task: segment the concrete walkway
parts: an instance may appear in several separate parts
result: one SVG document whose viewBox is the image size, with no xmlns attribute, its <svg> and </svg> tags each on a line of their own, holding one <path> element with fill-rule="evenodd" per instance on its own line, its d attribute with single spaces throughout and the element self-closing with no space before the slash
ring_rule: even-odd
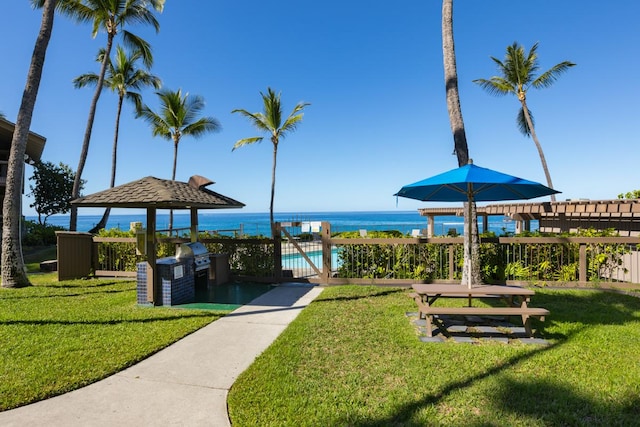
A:
<svg viewBox="0 0 640 427">
<path fill-rule="evenodd" d="M 75 391 L 36 403 L 0 413 L 0 425 L 4 427 L 13 426 L 190 426 L 230 426 L 226 404 L 228 392 L 234 381 L 283 331 L 299 312 L 321 293 L 322 288 L 296 284 L 283 284 L 139 363 L 105 379 Z"/>
</svg>

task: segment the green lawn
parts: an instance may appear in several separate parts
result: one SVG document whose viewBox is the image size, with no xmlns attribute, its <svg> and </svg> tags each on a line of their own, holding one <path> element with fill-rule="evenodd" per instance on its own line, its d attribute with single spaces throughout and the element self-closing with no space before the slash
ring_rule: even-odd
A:
<svg viewBox="0 0 640 427">
<path fill-rule="evenodd" d="M 34 286 L 20 289 L 0 289 L 0 411 L 63 393 L 103 378 L 137 362 L 218 318 L 227 312 L 143 307 L 136 304 L 135 281 L 97 279 L 57 282 L 56 273 L 30 275 Z"/>
<path fill-rule="evenodd" d="M 491 343 L 476 345 L 451 343 L 431 344 L 419 342 L 416 328 L 405 314 L 415 310 L 414 302 L 406 296 L 407 290 L 361 286 L 328 287 L 238 379 L 229 394 L 229 411 L 234 426 L 417 426 L 432 425 L 513 426 L 586 425 L 637 425 L 640 412 L 640 298 L 610 292 L 539 289 L 531 304 L 551 310 L 542 334 L 551 344 L 547 346 Z M 223 312 L 137 307 L 134 282 L 119 280 L 85 280 L 57 282 L 55 274 L 35 274 L 30 276 L 35 286 L 22 289 L 0 289 L 0 411 L 72 390 L 121 370 L 218 318 Z"/>
<path fill-rule="evenodd" d="M 597 291 L 561 290 L 538 290 L 532 305 L 548 308 L 551 313 L 544 325 L 542 336 L 551 343 L 547 346 L 516 344 L 486 343 L 477 345 L 449 343 L 422 343 L 406 312 L 415 311 L 415 303 L 406 296 L 407 290 L 346 286 L 327 288 L 234 384 L 229 396 L 229 411 L 234 426 L 423 426 L 427 425 L 516 426 L 585 425 L 617 426 L 638 425 L 640 410 L 640 298 Z"/>
</svg>

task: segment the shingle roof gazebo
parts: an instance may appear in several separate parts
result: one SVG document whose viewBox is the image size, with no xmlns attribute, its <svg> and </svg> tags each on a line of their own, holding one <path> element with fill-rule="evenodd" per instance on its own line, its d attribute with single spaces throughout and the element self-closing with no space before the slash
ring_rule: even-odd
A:
<svg viewBox="0 0 640 427">
<path fill-rule="evenodd" d="M 156 221 L 156 209 L 189 209 L 191 213 L 191 240 L 196 242 L 198 234 L 198 209 L 214 209 L 243 208 L 245 204 L 205 188 L 214 182 L 206 178 L 195 174 L 186 182 L 167 180 L 150 176 L 83 197 L 73 200 L 72 205 L 79 207 L 141 208 L 146 209 L 146 226 L 145 241 L 147 257 L 147 279 L 149 287 L 153 287 L 153 292 L 148 293 L 155 304 L 161 301 L 160 290 L 156 282 L 156 247 L 155 243 Z"/>
</svg>

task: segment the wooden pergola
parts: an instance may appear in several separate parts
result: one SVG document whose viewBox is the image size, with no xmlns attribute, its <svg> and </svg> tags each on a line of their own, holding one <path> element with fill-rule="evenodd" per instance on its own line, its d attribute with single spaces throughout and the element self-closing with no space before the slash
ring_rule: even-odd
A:
<svg viewBox="0 0 640 427">
<path fill-rule="evenodd" d="M 614 199 L 610 200 L 573 200 L 549 202 L 503 203 L 477 207 L 477 216 L 483 218 L 484 229 L 486 230 L 488 216 L 506 216 L 516 221 L 516 234 L 520 231 L 528 228 L 528 223 L 532 220 L 538 220 L 540 225 L 540 231 L 551 232 L 569 232 L 574 231 L 578 228 L 613 229 L 627 236 L 640 235 L 640 199 Z M 438 216 L 463 216 L 463 207 L 441 208 L 419 208 L 420 215 L 428 217 L 428 237 L 434 236 L 434 218 Z"/>
</svg>

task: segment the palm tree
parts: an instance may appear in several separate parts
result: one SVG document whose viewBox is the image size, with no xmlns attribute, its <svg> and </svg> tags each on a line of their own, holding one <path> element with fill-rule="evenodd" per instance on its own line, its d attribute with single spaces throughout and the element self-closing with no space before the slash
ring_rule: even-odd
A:
<svg viewBox="0 0 640 427">
<path fill-rule="evenodd" d="M 29 131 L 43 69 L 47 47 L 52 34 L 56 4 L 56 0 L 32 1 L 33 7 L 43 7 L 41 26 L 36 40 L 28 73 L 22 99 L 15 126 L 11 144 L 3 208 L 2 246 L 1 265 L 2 287 L 13 288 L 30 286 L 31 284 L 26 274 L 22 253 L 20 234 L 22 188 L 24 171 L 24 159 Z"/>
<path fill-rule="evenodd" d="M 121 46 L 116 47 L 115 61 L 108 61 L 107 70 L 104 82 L 105 87 L 117 93 L 118 99 L 112 155 L 112 164 L 110 188 L 115 186 L 117 158 L 117 151 L 119 132 L 119 125 L 123 103 L 126 98 L 136 107 L 136 112 L 140 110 L 142 103 L 141 95 L 137 92 L 147 85 L 159 90 L 162 80 L 144 70 L 136 67 L 136 62 L 143 57 L 141 50 L 134 50 L 129 56 Z M 75 88 L 79 88 L 88 85 L 95 85 L 100 77 L 94 73 L 86 73 L 73 80 Z M 90 232 L 94 233 L 106 226 L 110 212 L 110 208 L 106 208 L 102 218 Z M 100 50 L 98 57 L 99 62 L 103 62 L 104 50 Z"/>
<path fill-rule="evenodd" d="M 464 166 L 469 162 L 469 155 L 464 124 L 461 109 L 458 87 L 458 81 L 453 30 L 453 0 L 443 0 L 442 15 L 442 26 L 443 56 L 446 96 L 449 119 L 454 141 L 454 153 L 457 157 L 459 167 Z M 469 239 L 464 239 L 463 272 L 462 282 L 481 283 L 480 267 L 478 262 L 472 262 L 471 277 L 467 277 L 469 272 L 468 263 L 479 258 L 479 242 L 478 235 L 477 214 L 475 203 L 472 203 L 470 216 L 467 202 L 465 203 L 464 216 L 465 230 L 468 230 L 468 225 L 471 221 L 471 248 L 469 248 Z"/>
<path fill-rule="evenodd" d="M 272 237 L 274 237 L 274 200 L 277 156 L 277 152 L 280 139 L 285 137 L 289 133 L 294 131 L 303 118 L 303 110 L 310 103 L 298 103 L 288 117 L 282 123 L 281 93 L 277 94 L 269 87 L 266 95 L 260 92 L 263 100 L 263 112 L 251 113 L 243 109 L 235 109 L 231 113 L 239 113 L 248 118 L 255 127 L 259 130 L 270 134 L 270 138 L 273 145 L 273 154 L 272 177 L 270 204 L 270 222 L 272 233 Z M 234 144 L 233 149 L 234 150 L 240 147 L 262 141 L 264 137 L 251 137 L 239 140 Z"/>
<path fill-rule="evenodd" d="M 141 51 L 144 64 L 149 68 L 153 62 L 150 45 L 146 41 L 124 29 L 125 25 L 131 23 L 140 23 L 152 25 L 158 33 L 159 24 L 150 8 L 162 13 L 165 0 L 61 0 L 60 9 L 66 14 L 80 22 L 92 22 L 94 38 L 101 28 L 107 32 L 107 41 L 104 56 L 96 84 L 96 88 L 90 105 L 88 118 L 72 194 L 75 199 L 79 196 L 82 173 L 86 162 L 94 119 L 98 101 L 102 90 L 104 79 L 114 40 L 118 32 L 122 31 L 123 39 L 126 44 Z M 77 224 L 77 207 L 72 207 L 70 217 L 70 230 L 75 232 Z"/>
<path fill-rule="evenodd" d="M 512 94 L 516 95 L 521 104 L 521 108 L 518 114 L 517 121 L 520 131 L 527 136 L 531 136 L 537 148 L 546 178 L 548 187 L 554 188 L 542 148 L 535 132 L 533 117 L 526 101 L 527 90 L 531 87 L 538 89 L 551 86 L 559 76 L 576 64 L 567 61 L 563 61 L 536 77 L 539 67 L 537 51 L 538 43 L 534 44 L 526 56 L 524 47 L 515 42 L 507 48 L 504 62 L 492 57 L 502 75 L 489 78 L 472 80 L 493 95 L 501 95 Z M 555 202 L 555 195 L 551 195 L 551 200 Z"/>
<path fill-rule="evenodd" d="M 172 174 L 171 180 L 175 180 L 177 163 L 178 147 L 182 136 L 191 136 L 198 138 L 207 133 L 219 131 L 221 126 L 217 119 L 210 117 L 197 117 L 205 105 L 204 98 L 195 95 L 190 98 L 188 92 L 182 97 L 182 92 L 180 88 L 176 91 L 164 90 L 155 93 L 159 96 L 161 106 L 158 114 L 145 105 L 139 111 L 138 115 L 142 117 L 151 125 L 153 136 L 158 136 L 174 142 L 174 152 Z M 170 211 L 169 224 L 169 230 L 172 230 L 173 212 Z"/>
</svg>

